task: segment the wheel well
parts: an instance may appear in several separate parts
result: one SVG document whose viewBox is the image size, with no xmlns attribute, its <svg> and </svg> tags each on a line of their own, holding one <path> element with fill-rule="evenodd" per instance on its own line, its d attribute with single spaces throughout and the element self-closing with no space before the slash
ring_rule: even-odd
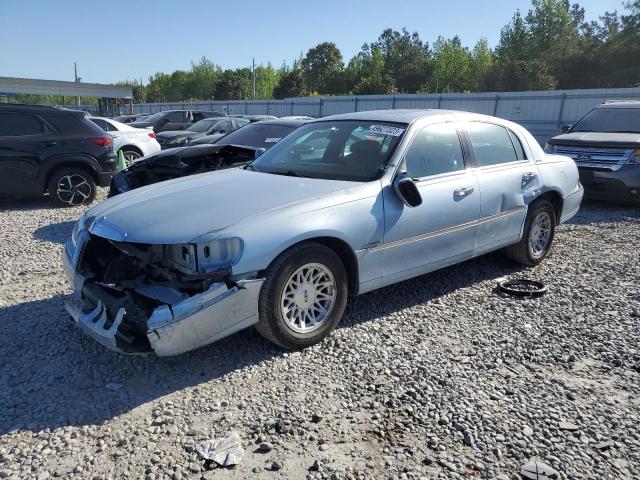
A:
<svg viewBox="0 0 640 480">
<path fill-rule="evenodd" d="M 354 252 L 346 242 L 334 237 L 313 237 L 290 246 L 289 248 L 306 243 L 318 243 L 332 250 L 340 259 L 345 267 L 347 273 L 348 289 L 350 294 L 357 294 L 359 286 L 359 279 L 357 259 Z M 264 275 L 264 271 L 259 273 Z"/>
<path fill-rule="evenodd" d="M 143 156 L 143 152 L 137 147 L 133 145 L 126 145 L 120 148 L 124 153 L 124 151 L 133 151 Z"/>
<path fill-rule="evenodd" d="M 560 217 L 562 213 L 563 199 L 561 195 L 556 191 L 548 191 L 537 197 L 535 201 L 541 200 L 543 199 L 549 201 L 553 205 L 556 216 L 556 222 L 558 225 L 560 221 Z"/>
<path fill-rule="evenodd" d="M 44 181 L 43 189 L 46 194 L 49 182 L 53 174 L 58 171 L 65 168 L 75 168 L 80 169 L 84 171 L 91 176 L 91 177 L 97 184 L 99 180 L 96 173 L 92 168 L 85 164 L 80 162 L 75 162 L 71 161 L 69 162 L 65 162 L 58 164 L 46 173 Z"/>
</svg>

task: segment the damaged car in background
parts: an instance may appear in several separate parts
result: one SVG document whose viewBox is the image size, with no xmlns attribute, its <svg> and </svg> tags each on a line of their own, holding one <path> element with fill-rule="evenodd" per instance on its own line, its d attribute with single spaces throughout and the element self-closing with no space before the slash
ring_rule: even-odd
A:
<svg viewBox="0 0 640 480">
<path fill-rule="evenodd" d="M 348 296 L 361 294 L 502 248 L 510 258 L 526 266 L 540 263 L 550 251 L 556 226 L 572 218 L 579 208 L 583 192 L 574 161 L 566 157 L 545 154 L 530 133 L 517 124 L 488 116 L 442 110 L 396 110 L 352 113 L 330 117 L 304 124 L 243 169 L 229 169 L 166 181 L 119 195 L 91 208 L 81 217 L 64 249 L 64 269 L 76 294 L 65 306 L 79 328 L 106 347 L 124 353 L 155 352 L 158 356 L 176 355 L 210 343 L 254 324 L 262 336 L 287 349 L 301 349 L 323 340 L 342 319 Z"/>
<path fill-rule="evenodd" d="M 132 164 L 125 170 L 114 175 L 111 182 L 109 197 L 144 186 L 163 181 L 204 172 L 242 166 L 253 160 L 307 121 L 301 120 L 273 120 L 246 125 L 222 137 L 216 137 L 214 141 L 192 144 L 187 147 L 169 149 L 142 159 Z"/>
</svg>

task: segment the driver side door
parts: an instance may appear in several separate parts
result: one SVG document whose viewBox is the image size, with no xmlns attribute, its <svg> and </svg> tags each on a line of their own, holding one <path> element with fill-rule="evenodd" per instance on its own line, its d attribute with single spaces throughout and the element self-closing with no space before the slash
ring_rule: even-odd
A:
<svg viewBox="0 0 640 480">
<path fill-rule="evenodd" d="M 405 153 L 404 164 L 407 175 L 413 179 L 422 198 L 422 203 L 414 208 L 405 204 L 391 186 L 384 189 L 385 231 L 383 244 L 373 248 L 383 250 L 383 284 L 390 284 L 428 272 L 473 256 L 475 234 L 480 213 L 480 197 L 479 186 L 475 175 L 467 170 L 461 141 L 462 133 L 456 124 L 451 122 L 425 126 L 417 132 Z"/>
</svg>

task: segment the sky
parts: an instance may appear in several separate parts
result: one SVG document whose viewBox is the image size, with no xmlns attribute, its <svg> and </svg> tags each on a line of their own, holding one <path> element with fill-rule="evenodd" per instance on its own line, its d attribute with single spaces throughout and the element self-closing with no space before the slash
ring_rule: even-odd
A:
<svg viewBox="0 0 640 480">
<path fill-rule="evenodd" d="M 78 63 L 78 73 L 84 82 L 109 83 L 127 79 L 141 79 L 146 83 L 151 74 L 190 68 L 191 62 L 205 56 L 225 69 L 250 66 L 253 57 L 257 64 L 270 62 L 277 68 L 285 61 L 289 64 L 303 52 L 323 41 L 336 42 L 346 62 L 359 51 L 363 43 L 374 41 L 385 28 L 402 29 L 418 32 L 422 40 L 431 43 L 439 36 L 447 38 L 459 35 L 464 45 L 473 46 L 481 37 L 486 37 L 493 48 L 498 41 L 501 28 L 508 23 L 518 7 L 524 15 L 530 6 L 530 0 L 324 0 L 246 0 L 218 2 L 203 0 L 111 0 L 104 2 L 80 0 L 1 0 L 0 5 L 0 76 L 65 80 L 73 80 L 74 61 Z M 586 11 L 587 19 L 596 19 L 605 11 L 622 10 L 622 0 L 578 0 Z"/>
</svg>

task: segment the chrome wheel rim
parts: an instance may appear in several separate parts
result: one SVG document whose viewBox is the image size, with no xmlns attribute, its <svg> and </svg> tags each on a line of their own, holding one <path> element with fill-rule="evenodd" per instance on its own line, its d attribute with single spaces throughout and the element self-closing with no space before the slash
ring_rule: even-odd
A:
<svg viewBox="0 0 640 480">
<path fill-rule="evenodd" d="M 282 293 L 280 305 L 282 316 L 288 327 L 296 333 L 310 333 L 322 327 L 327 321 L 334 307 L 336 298 L 336 282 L 333 274 L 325 265 L 317 263 L 308 263 L 297 269 L 288 279 Z"/>
<path fill-rule="evenodd" d="M 532 256 L 539 256 L 543 254 L 547 248 L 551 237 L 551 231 L 552 227 L 551 222 L 551 216 L 546 212 L 540 212 L 534 219 L 531 226 L 529 238 L 529 246 Z"/>
<path fill-rule="evenodd" d="M 141 156 L 141 155 L 135 152 L 131 151 L 126 151 L 123 156 L 124 158 L 126 167 L 128 167 L 136 160 L 142 157 Z"/>
<path fill-rule="evenodd" d="M 64 203 L 74 206 L 81 205 L 91 196 L 92 188 L 88 181 L 84 176 L 77 174 L 63 176 L 58 180 L 56 194 L 59 200 Z"/>
</svg>

